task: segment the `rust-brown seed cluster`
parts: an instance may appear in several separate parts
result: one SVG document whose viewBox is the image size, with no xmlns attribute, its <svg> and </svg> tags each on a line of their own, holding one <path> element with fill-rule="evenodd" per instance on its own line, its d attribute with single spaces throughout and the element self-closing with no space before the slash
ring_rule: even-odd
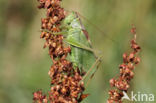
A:
<svg viewBox="0 0 156 103">
<path fill-rule="evenodd" d="M 45 39 L 46 41 L 44 45 L 44 48 L 48 47 L 49 49 L 49 54 L 53 62 L 53 64 L 50 69 L 49 73 L 48 73 L 51 79 L 51 88 L 48 94 L 49 94 L 49 96 L 43 95 L 42 91 L 40 90 L 34 93 L 34 97 L 33 99 L 35 103 L 76 103 L 80 102 L 83 98 L 87 97 L 87 95 L 83 94 L 84 89 L 84 84 L 82 81 L 82 74 L 79 70 L 79 68 L 73 68 L 73 66 L 71 62 L 66 59 L 67 56 L 71 51 L 70 47 L 65 47 L 65 45 L 63 43 L 64 38 L 63 35 L 54 35 L 54 33 L 58 33 L 61 32 L 60 26 L 61 21 L 65 18 L 65 13 L 64 9 L 60 7 L 60 4 L 61 0 L 38 0 L 40 4 L 38 7 L 39 9 L 43 8 L 47 10 L 47 17 L 42 19 L 41 21 L 42 23 L 41 29 L 45 29 L 52 32 L 52 33 L 47 32 L 43 31 L 42 32 L 40 37 Z"/>
<path fill-rule="evenodd" d="M 108 103 L 122 103 L 123 91 L 127 92 L 127 91 L 130 86 L 130 82 L 131 80 L 134 76 L 134 72 L 133 72 L 135 65 L 139 63 L 141 58 L 137 57 L 137 55 L 141 48 L 140 47 L 136 42 L 136 29 L 134 26 L 131 30 L 131 32 L 134 36 L 134 37 L 131 41 L 131 47 L 133 51 L 128 55 L 129 54 L 124 53 L 123 56 L 123 65 L 122 63 L 119 67 L 120 71 L 120 76 L 119 74 L 118 78 L 112 78 L 110 81 L 111 88 L 112 87 L 116 87 L 116 89 L 112 90 L 109 91 L 109 96 L 110 96 L 107 102 Z"/>
</svg>

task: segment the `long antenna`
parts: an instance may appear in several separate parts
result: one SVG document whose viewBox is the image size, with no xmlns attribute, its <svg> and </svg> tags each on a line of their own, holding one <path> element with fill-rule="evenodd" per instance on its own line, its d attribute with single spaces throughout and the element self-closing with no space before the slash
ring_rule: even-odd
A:
<svg viewBox="0 0 156 103">
<path fill-rule="evenodd" d="M 103 35 L 105 36 L 111 40 L 112 41 L 116 43 L 118 42 L 108 36 L 107 37 L 106 33 L 97 26 L 91 22 L 90 23 L 90 19 L 89 21 L 86 17 L 82 16 L 79 12 L 73 11 L 75 12 L 85 20 L 90 24 L 97 29 L 97 31 L 101 33 L 101 34 L 105 34 Z"/>
</svg>

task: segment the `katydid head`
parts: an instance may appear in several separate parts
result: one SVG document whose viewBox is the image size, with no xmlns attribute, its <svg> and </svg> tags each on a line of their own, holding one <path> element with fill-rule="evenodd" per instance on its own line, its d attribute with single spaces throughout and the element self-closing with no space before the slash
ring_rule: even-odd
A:
<svg viewBox="0 0 156 103">
<path fill-rule="evenodd" d="M 68 29 L 70 27 L 75 28 L 82 29 L 81 22 L 80 24 L 80 19 L 78 17 L 77 13 L 73 11 L 74 12 L 70 12 L 64 20 L 63 19 L 62 25 L 67 26 L 68 26 Z"/>
<path fill-rule="evenodd" d="M 69 13 L 63 21 L 63 24 L 66 25 L 70 25 L 70 24 L 76 17 L 76 13 L 74 12 L 70 12 L 72 13 Z"/>
</svg>

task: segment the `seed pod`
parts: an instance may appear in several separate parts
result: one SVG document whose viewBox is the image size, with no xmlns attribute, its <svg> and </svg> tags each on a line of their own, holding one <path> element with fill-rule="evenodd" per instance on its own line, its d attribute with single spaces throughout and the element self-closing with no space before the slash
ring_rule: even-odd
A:
<svg viewBox="0 0 156 103">
<path fill-rule="evenodd" d="M 62 95 L 63 94 L 66 94 L 67 90 L 64 86 L 61 90 Z"/>
<path fill-rule="evenodd" d="M 58 21 L 58 17 L 56 16 L 53 17 L 54 22 L 57 22 Z"/>
<path fill-rule="evenodd" d="M 124 63 L 127 63 L 127 54 L 125 52 L 123 55 L 123 59 Z"/>
<path fill-rule="evenodd" d="M 137 64 L 140 63 L 140 59 L 141 58 L 135 57 L 134 61 L 136 65 Z"/>
<path fill-rule="evenodd" d="M 128 58 L 130 62 L 133 62 L 134 58 L 134 53 L 130 53 L 129 57 Z"/>
<path fill-rule="evenodd" d="M 132 70 L 134 69 L 133 63 L 128 63 L 128 68 Z"/>
<path fill-rule="evenodd" d="M 45 8 L 49 8 L 51 4 L 51 1 L 50 0 L 46 0 L 45 4 Z"/>
<path fill-rule="evenodd" d="M 40 36 L 40 38 L 44 38 L 46 33 L 44 32 L 42 32 Z"/>
<path fill-rule="evenodd" d="M 113 77 L 109 82 L 112 87 L 115 86 L 116 81 Z"/>
<path fill-rule="evenodd" d="M 122 64 L 118 67 L 121 69 L 125 69 L 126 67 L 126 65 L 124 64 Z"/>
<path fill-rule="evenodd" d="M 78 101 L 80 102 L 85 99 L 85 98 L 89 96 L 89 94 L 81 94 L 79 100 Z"/>
</svg>

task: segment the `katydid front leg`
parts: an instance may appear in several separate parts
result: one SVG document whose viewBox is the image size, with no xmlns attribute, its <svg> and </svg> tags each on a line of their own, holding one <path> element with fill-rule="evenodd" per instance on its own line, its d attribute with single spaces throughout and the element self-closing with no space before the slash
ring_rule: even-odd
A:
<svg viewBox="0 0 156 103">
<path fill-rule="evenodd" d="M 52 34 L 55 35 L 67 34 L 67 32 L 66 31 L 58 32 L 53 32 L 46 29 L 41 29 L 42 32 L 47 32 Z"/>
</svg>

